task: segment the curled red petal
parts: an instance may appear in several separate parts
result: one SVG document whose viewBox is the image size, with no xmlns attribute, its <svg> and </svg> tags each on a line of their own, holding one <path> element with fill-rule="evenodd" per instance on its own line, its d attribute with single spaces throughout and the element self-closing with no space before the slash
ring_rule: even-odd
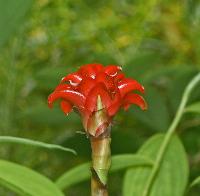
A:
<svg viewBox="0 0 200 196">
<path fill-rule="evenodd" d="M 96 110 L 97 103 L 97 99 L 98 95 L 100 95 L 103 105 L 107 108 L 109 107 L 112 101 L 108 91 L 106 88 L 106 86 L 102 83 L 98 83 L 98 84 L 94 86 L 94 87 L 89 93 L 86 99 L 85 104 L 85 108 L 86 108 L 90 111 L 92 112 Z"/>
<path fill-rule="evenodd" d="M 70 113 L 72 109 L 72 106 L 68 101 L 62 100 L 60 104 L 62 111 L 66 114 Z"/>
<path fill-rule="evenodd" d="M 85 96 L 80 93 L 73 90 L 65 90 L 61 91 L 55 91 L 51 94 L 49 95 L 48 99 L 48 103 L 49 107 L 52 107 L 54 101 L 60 98 L 61 98 L 69 102 L 73 105 L 77 106 L 78 107 L 83 107 L 85 100 Z"/>
<path fill-rule="evenodd" d="M 82 79 L 81 75 L 80 75 L 77 73 L 73 73 L 66 76 L 67 77 L 62 78 L 61 82 L 65 82 L 69 81 L 71 85 L 76 85 L 80 83 Z"/>
<path fill-rule="evenodd" d="M 62 83 L 58 85 L 55 89 L 55 91 L 59 91 L 63 90 L 72 89 L 72 86 L 70 84 L 66 84 Z"/>
<path fill-rule="evenodd" d="M 114 116 L 117 112 L 119 109 L 121 105 L 122 100 L 121 97 L 119 90 L 117 89 L 115 93 L 114 98 L 112 101 L 112 104 L 108 107 L 107 111 L 109 115 L 110 116 Z"/>
<path fill-rule="evenodd" d="M 96 82 L 103 82 L 103 83 L 107 82 L 107 77 L 106 79 L 107 75 L 103 72 L 101 72 L 96 76 L 96 80 L 95 78 Z"/>
<path fill-rule="evenodd" d="M 90 66 L 92 66 L 96 73 L 103 71 L 104 66 L 103 68 L 102 64 L 92 63 L 94 64 L 90 64 Z"/>
<path fill-rule="evenodd" d="M 141 92 L 142 93 L 144 93 L 144 87 L 139 83 L 135 80 L 127 78 L 124 79 L 118 83 L 118 87 L 120 91 L 120 93 L 122 97 L 126 95 L 128 93 L 134 90 L 137 90 Z"/>
<path fill-rule="evenodd" d="M 104 68 L 104 72 L 110 76 L 116 76 L 118 72 L 122 70 L 123 69 L 119 66 L 111 65 L 109 65 Z"/>
<path fill-rule="evenodd" d="M 77 91 L 81 92 L 83 95 L 87 96 L 91 89 L 95 86 L 95 82 L 94 79 L 93 79 L 89 77 L 85 78 L 84 79 L 84 80 L 80 82 L 80 83 L 77 88 Z"/>
<path fill-rule="evenodd" d="M 96 81 L 98 83 L 104 83 L 104 84 L 109 91 L 112 92 L 114 89 L 115 91 L 115 85 L 111 77 L 106 74 L 107 73 L 101 72 L 96 76 L 95 82 Z"/>
<path fill-rule="evenodd" d="M 123 102 L 123 106 L 126 111 L 132 103 L 133 104 L 134 104 L 138 106 L 143 110 L 146 110 L 147 108 L 147 104 L 143 98 L 143 97 L 137 94 L 131 93 L 129 94 L 127 94 L 124 99 Z"/>
<path fill-rule="evenodd" d="M 83 77 L 88 77 L 95 78 L 96 74 L 96 73 L 92 66 L 86 65 L 82 67 L 81 67 L 79 71 Z"/>
<path fill-rule="evenodd" d="M 120 108 L 121 105 L 118 103 L 114 103 L 116 104 L 113 104 L 107 109 L 109 117 L 110 115 L 111 117 L 115 115 Z"/>
<path fill-rule="evenodd" d="M 115 82 L 118 82 L 124 79 L 125 77 L 126 76 L 122 73 L 118 73 L 115 77 L 114 81 L 115 79 Z"/>
</svg>

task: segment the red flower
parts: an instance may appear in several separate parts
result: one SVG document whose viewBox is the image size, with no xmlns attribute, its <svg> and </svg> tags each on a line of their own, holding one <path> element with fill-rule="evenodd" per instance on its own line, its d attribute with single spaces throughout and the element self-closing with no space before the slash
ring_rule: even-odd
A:
<svg viewBox="0 0 200 196">
<path fill-rule="evenodd" d="M 143 97 L 133 92 L 138 90 L 140 93 L 144 93 L 144 87 L 135 80 L 129 78 L 125 78 L 124 74 L 121 71 L 121 67 L 113 65 L 110 65 L 105 67 L 100 64 L 88 64 L 81 67 L 78 71 L 68 75 L 62 79 L 60 84 L 56 88 L 52 94 L 48 97 L 48 101 L 49 107 L 52 107 L 53 102 L 58 99 L 61 99 L 61 108 L 66 115 L 71 112 L 73 108 L 76 108 L 82 116 L 83 122 L 84 127 L 87 133 L 94 136 L 98 136 L 105 132 L 105 131 L 111 123 L 113 117 L 121 107 L 127 110 L 130 106 L 132 104 L 138 105 L 143 110 L 147 108 L 147 105 Z"/>
</svg>

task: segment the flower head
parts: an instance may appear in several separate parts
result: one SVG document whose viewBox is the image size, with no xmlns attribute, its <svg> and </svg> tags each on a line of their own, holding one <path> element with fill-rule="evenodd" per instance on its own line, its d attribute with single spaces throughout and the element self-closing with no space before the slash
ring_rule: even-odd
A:
<svg viewBox="0 0 200 196">
<path fill-rule="evenodd" d="M 66 77 L 62 78 L 61 82 L 55 89 L 53 93 L 49 95 L 48 99 L 48 103 L 49 107 L 52 107 L 54 101 L 61 98 L 60 106 L 64 113 L 67 114 L 71 112 L 73 108 L 76 108 L 82 117 L 83 124 L 85 129 L 88 134 L 96 137 L 102 134 L 106 131 L 108 127 L 111 123 L 112 119 L 117 112 L 120 108 L 124 108 L 126 111 L 132 103 L 138 106 L 143 110 L 147 108 L 147 105 L 143 97 L 134 92 L 138 91 L 143 94 L 144 92 L 144 87 L 135 80 L 134 79 L 126 78 L 122 72 L 121 73 L 122 68 L 118 66 L 113 65 L 109 65 L 105 67 L 100 64 L 88 64 L 82 66 L 78 71 L 67 75 Z"/>
</svg>

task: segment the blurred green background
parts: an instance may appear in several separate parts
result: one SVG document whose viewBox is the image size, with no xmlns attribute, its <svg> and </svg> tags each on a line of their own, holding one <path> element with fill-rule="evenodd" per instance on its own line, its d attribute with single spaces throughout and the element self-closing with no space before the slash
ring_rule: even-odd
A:
<svg viewBox="0 0 200 196">
<path fill-rule="evenodd" d="M 25 146 L 6 144 L 1 144 L 0 153 L 1 158 L 13 161 L 35 169 L 54 180 L 65 171 L 74 166 L 84 162 L 90 160 L 90 148 L 88 140 L 84 135 L 80 133 L 83 129 L 78 115 L 72 113 L 67 117 L 63 115 L 58 105 L 51 111 L 47 106 L 47 98 L 63 76 L 76 69 L 83 64 L 97 62 L 107 65 L 112 64 L 121 65 L 127 76 L 135 78 L 145 86 L 146 90 L 145 97 L 149 105 L 148 111 L 142 112 L 135 106 L 131 107 L 128 112 L 121 111 L 114 120 L 112 132 L 112 154 L 136 152 L 143 142 L 152 135 L 159 132 L 165 132 L 173 118 L 181 97 L 184 88 L 188 82 L 200 69 L 200 2 L 196 0 L 165 0 L 161 1 L 151 0 L 122 0 L 112 1 L 99 0 L 95 1 L 89 0 L 39 0 L 35 1 L 29 0 L 0 0 L 0 130 L 0 134 L 29 138 L 73 148 L 78 152 L 78 157 L 64 152 L 44 150 Z M 200 115 L 186 114 L 182 120 L 177 130 L 183 142 L 187 152 L 191 168 L 190 181 L 200 174 Z M 122 172 L 110 176 L 109 189 L 111 195 L 116 196 L 121 195 Z M 65 192 L 70 196 L 89 195 L 90 181 L 78 185 Z M 190 101 L 191 103 L 200 100 L 200 92 L 195 90 Z M 190 192 L 189 196 L 196 196 L 200 194 L 200 187 L 195 187 Z M 0 195 L 16 195 L 0 187 Z"/>
</svg>

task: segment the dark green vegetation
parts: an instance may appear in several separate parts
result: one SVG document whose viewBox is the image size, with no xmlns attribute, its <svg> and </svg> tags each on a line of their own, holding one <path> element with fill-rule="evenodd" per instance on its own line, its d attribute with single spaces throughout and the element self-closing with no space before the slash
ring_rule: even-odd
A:
<svg viewBox="0 0 200 196">
<path fill-rule="evenodd" d="M 0 102 L 0 134 L 28 138 L 73 148 L 77 151 L 78 156 L 58 151 L 52 151 L 14 144 L 0 144 L 0 158 L 10 160 L 32 168 L 38 171 L 54 180 L 71 167 L 90 160 L 90 145 L 84 134 L 79 134 L 83 130 L 79 116 L 73 113 L 67 117 L 63 115 L 58 105 L 51 111 L 47 106 L 47 97 L 58 83 L 60 78 L 72 71 L 76 70 L 78 66 L 86 63 L 99 62 L 105 65 L 110 64 L 121 65 L 128 76 L 136 79 L 145 85 L 146 93 L 146 99 L 149 105 L 148 111 L 144 113 L 132 106 L 128 112 L 121 111 L 115 119 L 112 131 L 112 154 L 135 152 L 150 136 L 156 133 L 164 133 L 170 124 L 180 101 L 183 91 L 187 83 L 200 70 L 200 3 L 194 0 L 178 1 L 169 0 L 159 1 L 153 0 L 121 1 L 103 1 L 45 0 L 31 1 L 20 0 L 22 6 L 16 6 L 13 0 L 6 1 L 0 0 Z M 177 130 L 187 152 L 190 165 L 190 181 L 200 175 L 200 115 L 198 108 L 196 113 L 189 113 L 184 116 Z M 122 177 L 124 172 L 111 174 L 109 185 L 111 195 L 116 196 L 121 194 Z M 67 190 L 69 196 L 89 195 L 89 180 L 85 183 L 79 184 Z M 197 87 L 190 99 L 190 103 L 198 102 L 200 98 L 200 91 Z M 196 186 L 190 190 L 189 196 L 199 196 L 200 187 Z M 0 195 L 8 195 L 9 191 L 1 188 Z"/>
</svg>

